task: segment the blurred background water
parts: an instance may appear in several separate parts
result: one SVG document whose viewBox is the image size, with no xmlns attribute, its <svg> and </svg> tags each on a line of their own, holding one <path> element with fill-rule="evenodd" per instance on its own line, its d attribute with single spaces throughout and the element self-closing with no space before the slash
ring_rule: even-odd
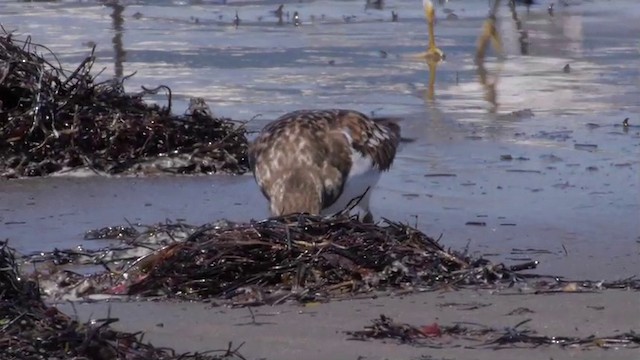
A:
<svg viewBox="0 0 640 360">
<path fill-rule="evenodd" d="M 119 1 L 63 0 L 46 2 L 5 1 L 0 6 L 4 28 L 32 37 L 33 41 L 50 47 L 65 67 L 72 69 L 89 54 L 90 45 L 97 44 L 95 71 L 105 68 L 104 77 L 137 74 L 125 83 L 128 90 L 135 91 L 142 85 L 166 84 L 171 86 L 179 111 L 185 107 L 184 99 L 194 96 L 204 97 L 218 113 L 236 118 L 250 118 L 259 113 L 266 118 L 273 118 L 287 111 L 303 107 L 341 106 L 399 114 L 422 112 L 425 106 L 423 93 L 428 71 L 424 62 L 411 57 L 426 48 L 427 36 L 425 18 L 420 0 L 382 1 L 379 9 L 363 0 L 323 1 Z M 505 43 L 508 57 L 499 70 L 499 109 L 506 112 L 529 107 L 537 113 L 572 114 L 621 109 L 638 97 L 638 60 L 640 25 L 635 21 L 640 15 L 640 6 L 633 0 L 615 1 L 581 1 L 569 6 L 556 5 L 553 17 L 548 14 L 547 7 L 552 1 L 540 1 L 532 7 L 516 6 L 515 19 L 505 0 L 498 13 L 501 35 Z M 447 54 L 447 61 L 437 68 L 437 109 L 466 117 L 481 118 L 487 107 L 473 61 L 473 49 L 482 24 L 489 10 L 489 1 L 450 0 L 438 7 L 436 33 L 438 44 Z M 273 12 L 283 3 L 282 25 Z M 293 12 L 299 12 L 301 26 L 294 26 Z M 575 71 L 569 74 L 561 72 L 566 63 Z M 236 11 L 240 20 L 239 27 L 234 26 Z M 392 22 L 392 12 L 398 13 L 398 22 Z"/>
</svg>

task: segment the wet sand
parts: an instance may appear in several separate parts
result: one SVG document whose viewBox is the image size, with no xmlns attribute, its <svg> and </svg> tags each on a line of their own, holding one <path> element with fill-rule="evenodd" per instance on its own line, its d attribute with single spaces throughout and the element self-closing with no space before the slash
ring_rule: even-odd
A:
<svg viewBox="0 0 640 360">
<path fill-rule="evenodd" d="M 614 280 L 637 275 L 640 268 L 640 225 L 635 214 L 640 214 L 638 152 L 625 153 L 622 149 L 613 159 L 610 153 L 635 141 L 631 136 L 607 135 L 621 140 L 609 143 L 605 138 L 601 151 L 587 152 L 577 150 L 569 143 L 539 145 L 526 142 L 471 140 L 467 138 L 471 130 L 447 131 L 447 138 L 438 138 L 437 130 L 402 149 L 392 171 L 384 175 L 372 195 L 371 205 L 374 216 L 410 223 L 455 250 L 467 247 L 476 256 L 482 255 L 494 261 L 510 263 L 537 260 L 541 263 L 536 271 L 576 279 L 601 279 Z M 0 222 L 4 223 L 2 236 L 10 239 L 19 251 L 26 252 L 74 247 L 81 244 L 85 247 L 98 246 L 99 242 L 81 240 L 85 231 L 106 226 L 123 224 L 127 221 L 144 224 L 180 219 L 196 225 L 224 218 L 234 221 L 246 221 L 268 217 L 267 204 L 250 174 L 241 176 L 61 177 L 0 181 Z M 419 135 L 424 126 L 420 117 L 408 116 L 402 121 L 409 134 Z M 514 160 L 501 160 L 503 154 L 511 154 Z M 420 153 L 428 154 L 426 158 L 417 158 Z M 592 135 L 588 140 L 602 139 Z M 484 226 L 465 225 L 471 222 Z"/>
<path fill-rule="evenodd" d="M 451 248 L 464 248 L 497 262 L 541 261 L 535 272 L 575 279 L 614 280 L 640 275 L 640 129 L 619 127 L 625 116 L 639 126 L 638 42 L 636 36 L 638 7 L 610 7 L 604 2 L 584 2 L 558 11 L 552 20 L 541 7 L 520 14 L 530 35 L 530 55 L 520 55 L 518 35 L 505 7 L 500 16 L 508 57 L 498 77 L 499 113 L 490 114 L 470 56 L 485 10 L 484 5 L 462 10 L 469 2 L 450 2 L 461 20 L 437 22 L 438 43 L 450 56 L 438 69 L 434 101 L 425 100 L 428 75 L 425 63 L 405 60 L 425 47 L 425 27 L 422 11 L 413 2 L 399 1 L 400 23 L 379 25 L 387 13 L 361 13 L 361 4 L 346 2 L 343 8 L 312 1 L 304 15 L 328 13 L 329 21 L 300 28 L 293 38 L 290 29 L 252 22 L 235 32 L 217 22 L 218 14 L 230 17 L 236 7 L 176 6 L 169 17 L 165 5 L 126 6 L 125 30 L 119 44 L 128 53 L 124 71 L 139 71 L 127 85 L 135 91 L 142 85 L 165 82 L 175 90 L 177 110 L 187 96 L 205 96 L 218 113 L 235 118 L 265 115 L 248 125 L 254 130 L 279 114 L 300 107 L 337 105 L 403 117 L 403 132 L 416 140 L 401 149 L 392 171 L 383 177 L 371 200 L 374 215 L 413 224 Z M 259 325 L 252 324 L 248 310 L 213 307 L 201 304 L 164 302 L 74 304 L 81 319 L 106 316 L 109 307 L 119 329 L 147 332 L 147 340 L 186 351 L 223 348 L 232 340 L 249 359 L 403 358 L 490 359 L 535 358 L 638 359 L 638 350 L 581 350 L 552 347 L 483 351 L 460 348 L 420 349 L 389 343 L 347 341 L 342 330 L 359 330 L 381 313 L 414 325 L 470 321 L 498 327 L 513 326 L 527 317 L 533 320 L 526 325 L 544 335 L 609 335 L 640 327 L 640 297 L 637 292 L 609 291 L 592 294 L 513 295 L 466 290 L 367 300 L 344 301 L 305 307 L 287 305 L 255 308 Z M 114 178 L 90 176 L 0 181 L 0 236 L 23 252 L 101 244 L 81 240 L 85 230 L 132 221 L 145 224 L 180 219 L 196 225 L 222 218 L 239 221 L 267 217 L 266 203 L 250 176 L 144 177 Z M 107 71 L 118 70 L 118 37 L 110 32 L 109 8 L 50 4 L 8 5 L 9 21 L 60 53 L 61 62 L 75 64 L 87 54 L 77 48 L 88 39 L 111 46 L 113 34 L 114 52 L 101 46 L 98 57 L 116 60 Z M 447 302 L 491 304 L 472 310 L 437 305 Z M 264 8 L 249 5 L 240 11 L 244 19 L 264 13 Z M 358 13 L 362 22 L 341 23 L 343 14 Z M 521 306 L 536 312 L 519 316 L 505 315 Z M 530 107 L 534 116 L 511 116 L 509 112 Z M 68 19 L 89 32 L 62 26 Z M 201 24 L 188 23 L 192 15 L 202 16 Z M 145 14 L 139 21 L 131 18 L 137 10 Z M 69 304 L 59 304 L 66 313 L 74 313 Z M 469 222 L 484 222 L 487 226 L 467 226 Z M 320 86 L 310 86 L 317 78 L 324 79 Z M 158 41 L 166 41 L 164 49 L 155 48 Z M 265 41 L 250 35 L 259 30 Z M 320 45 L 306 50 L 311 40 Z M 570 62 L 571 73 L 561 71 Z M 390 56 L 381 58 L 383 48 Z"/>
<path fill-rule="evenodd" d="M 303 307 L 287 305 L 253 308 L 255 323 L 248 309 L 231 309 L 208 304 L 155 302 L 76 304 L 74 309 L 68 304 L 59 305 L 60 309 L 70 314 L 77 312 L 79 319 L 102 318 L 109 314 L 121 320 L 113 325 L 119 329 L 145 331 L 147 340 L 157 345 L 171 346 L 180 351 L 203 351 L 213 349 L 226 349 L 230 340 L 235 347 L 245 342 L 240 351 L 247 359 L 314 360 L 329 359 L 528 359 L 609 359 L 628 360 L 637 359 L 640 353 L 639 349 L 563 349 L 558 346 L 543 346 L 533 349 L 516 349 L 486 350 L 463 348 L 479 344 L 470 341 L 454 340 L 446 336 L 432 341 L 433 345 L 442 345 L 440 349 L 401 345 L 394 340 L 350 341 L 344 331 L 361 330 L 382 313 L 397 321 L 419 326 L 432 324 L 451 325 L 455 322 L 473 322 L 500 329 L 515 325 L 526 319 L 533 319 L 518 329 L 536 330 L 537 335 L 560 336 L 610 336 L 640 327 L 638 292 L 610 291 L 601 293 L 540 295 L 534 296 L 492 294 L 484 290 L 466 291 L 428 293 L 403 297 L 351 300 Z M 508 315 L 517 308 L 525 308 L 533 312 L 520 315 Z"/>
</svg>

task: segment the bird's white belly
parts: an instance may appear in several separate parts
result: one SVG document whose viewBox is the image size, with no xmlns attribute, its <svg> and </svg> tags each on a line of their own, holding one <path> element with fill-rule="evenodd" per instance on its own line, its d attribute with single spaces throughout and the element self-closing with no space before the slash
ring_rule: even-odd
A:
<svg viewBox="0 0 640 360">
<path fill-rule="evenodd" d="M 332 215 L 346 208 L 354 198 L 362 196 L 369 187 L 369 190 L 360 203 L 359 208 L 365 207 L 368 211 L 368 205 L 370 195 L 381 176 L 381 172 L 373 167 L 373 163 L 370 158 L 361 156 L 363 155 L 354 151 L 352 155 L 352 166 L 348 175 L 342 192 L 338 199 L 330 206 L 322 211 L 322 215 Z"/>
</svg>

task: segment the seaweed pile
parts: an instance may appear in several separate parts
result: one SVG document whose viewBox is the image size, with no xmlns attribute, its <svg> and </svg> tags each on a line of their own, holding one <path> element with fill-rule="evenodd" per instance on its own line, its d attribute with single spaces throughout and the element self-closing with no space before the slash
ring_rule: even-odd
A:
<svg viewBox="0 0 640 360">
<path fill-rule="evenodd" d="M 394 339 L 401 343 L 419 346 L 440 348 L 444 345 L 437 338 L 451 337 L 479 343 L 479 346 L 466 345 L 465 348 L 474 348 L 478 347 L 489 348 L 494 350 L 516 346 L 538 347 L 544 345 L 557 345 L 563 347 L 579 347 L 584 349 L 593 347 L 606 348 L 640 348 L 640 334 L 631 331 L 610 336 L 590 336 L 586 337 L 568 336 L 550 336 L 538 335 L 532 330 L 519 328 L 524 324 L 529 323 L 530 319 L 522 321 L 514 326 L 503 329 L 497 329 L 473 323 L 457 323 L 453 325 L 440 325 L 436 323 L 423 326 L 416 326 L 409 324 L 396 322 L 389 317 L 382 314 L 378 319 L 372 320 L 372 324 L 364 327 L 364 330 L 344 332 L 350 336 L 349 340 L 388 339 Z"/>
<path fill-rule="evenodd" d="M 172 349 L 154 347 L 153 345 L 142 342 L 142 334 L 116 331 L 109 326 L 118 320 L 113 318 L 100 319 L 84 324 L 80 323 L 52 307 L 46 305 L 42 300 L 36 283 L 22 279 L 15 260 L 14 252 L 5 242 L 0 244 L 0 351 L 3 359 L 89 359 L 93 360 L 130 359 L 168 360 L 172 359 L 201 360 L 226 359 L 245 359 L 231 346 L 226 350 L 189 354 L 177 354 Z"/>
<path fill-rule="evenodd" d="M 133 295 L 141 297 L 175 297 L 194 300 L 213 299 L 236 306 L 275 304 L 287 301 L 310 302 L 353 297 L 367 293 L 429 291 L 445 287 L 492 286 L 519 281 L 518 271 L 536 267 L 535 262 L 512 266 L 493 264 L 483 258 L 473 259 L 463 253 L 445 250 L 437 241 L 409 226 L 387 220 L 379 224 L 367 224 L 345 216 L 329 218 L 302 214 L 274 218 L 250 223 L 232 223 L 220 222 L 197 227 L 184 224 L 160 224 L 140 233 L 126 227 L 111 227 L 88 233 L 91 238 L 115 237 L 121 241 L 113 247 L 94 252 L 57 251 L 52 254 L 35 254 L 30 260 L 38 261 L 98 263 L 111 270 L 86 277 L 80 276 L 72 281 L 64 280 L 67 289 L 83 289 L 79 296 L 95 294 Z"/>
<path fill-rule="evenodd" d="M 73 72 L 64 71 L 53 53 L 44 46 L 32 43 L 30 38 L 18 40 L 3 29 L 0 35 L 0 176 L 10 177 L 27 176 L 41 176 L 70 169 L 87 168 L 99 173 L 115 174 L 145 170 L 189 174 L 219 172 L 237 174 L 246 172 L 248 168 L 246 131 L 243 125 L 226 118 L 215 118 L 202 98 L 191 99 L 191 107 L 181 116 L 171 114 L 171 89 L 163 85 L 153 89 L 142 88 L 140 93 L 129 94 L 124 91 L 124 81 L 131 76 L 98 82 L 91 72 L 95 60 L 94 49 Z M 168 92 L 168 105 L 148 104 L 143 100 L 143 96 L 155 94 L 162 90 Z M 52 62 L 37 54 L 42 50 L 50 52 Z M 140 164 L 159 160 L 147 169 Z"/>
</svg>

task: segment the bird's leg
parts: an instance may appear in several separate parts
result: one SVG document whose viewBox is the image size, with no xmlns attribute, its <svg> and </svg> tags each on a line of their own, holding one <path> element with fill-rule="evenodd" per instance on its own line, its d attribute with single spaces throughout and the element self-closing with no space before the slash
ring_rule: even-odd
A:
<svg viewBox="0 0 640 360">
<path fill-rule="evenodd" d="M 435 61 L 440 61 L 445 58 L 444 54 L 440 49 L 436 47 L 434 30 L 435 16 L 435 10 L 433 5 L 430 0 L 423 0 L 423 5 L 428 25 L 429 45 L 426 54 L 427 59 L 431 59 Z"/>
<path fill-rule="evenodd" d="M 490 40 L 494 49 L 498 54 L 502 54 L 502 44 L 498 32 L 496 28 L 496 21 L 495 17 L 489 17 L 484 23 L 482 32 L 478 40 L 477 46 L 476 57 L 476 62 L 480 62 L 484 60 L 486 49 Z"/>
<path fill-rule="evenodd" d="M 482 32 L 479 38 L 478 37 L 476 56 L 476 63 L 484 62 L 485 53 L 489 42 L 491 41 L 493 48 L 498 54 L 502 55 L 503 49 L 501 40 L 496 27 L 496 14 L 500 1 L 501 0 L 494 0 L 494 5 L 488 17 L 484 22 Z"/>
</svg>

